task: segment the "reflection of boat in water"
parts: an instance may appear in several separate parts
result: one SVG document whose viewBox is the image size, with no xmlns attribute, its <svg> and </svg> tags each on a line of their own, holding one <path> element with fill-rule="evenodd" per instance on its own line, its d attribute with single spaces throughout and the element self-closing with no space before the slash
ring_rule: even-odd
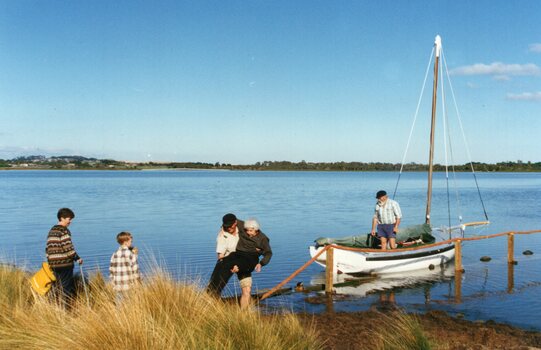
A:
<svg viewBox="0 0 541 350">
<path fill-rule="evenodd" d="M 455 276 L 454 264 L 448 264 L 441 266 L 436 266 L 433 270 L 427 269 L 411 271 L 406 274 L 402 273 L 389 273 L 380 275 L 370 279 L 359 279 L 357 284 L 351 275 L 344 274 L 338 275 L 334 289 L 337 294 L 350 295 L 364 297 L 370 294 L 380 292 L 392 290 L 396 288 L 414 288 L 421 285 L 430 284 L 452 280 Z M 312 276 L 311 284 L 316 285 L 325 283 L 325 275 L 323 273 Z"/>
<path fill-rule="evenodd" d="M 436 115 L 436 103 L 438 92 L 438 75 L 443 76 L 443 65 L 439 65 L 441 50 L 441 38 L 437 35 L 434 46 L 434 80 L 432 98 L 432 108 L 428 170 L 428 180 L 425 219 L 425 223 L 407 228 L 396 236 L 397 241 L 405 243 L 397 249 L 385 252 L 374 250 L 368 242 L 366 235 L 351 236 L 336 239 L 330 238 L 318 238 L 315 245 L 310 247 L 310 253 L 313 258 L 317 256 L 316 262 L 322 266 L 326 265 L 327 251 L 322 252 L 326 245 L 335 245 L 339 249 L 333 249 L 333 262 L 337 270 L 344 273 L 363 273 L 378 274 L 397 273 L 427 268 L 432 265 L 442 265 L 452 260 L 455 255 L 455 247 L 450 238 L 464 237 L 464 230 L 466 226 L 489 223 L 485 211 L 485 218 L 487 222 L 463 224 L 461 214 L 457 215 L 460 222 L 451 228 L 451 216 L 449 182 L 449 172 L 454 172 L 454 166 L 447 163 L 449 155 L 452 159 L 451 139 L 447 134 L 443 136 L 445 147 L 445 165 L 447 185 L 447 200 L 449 220 L 448 226 L 437 230 L 431 224 L 432 185 L 434 162 L 434 142 Z M 449 127 L 446 113 L 447 109 L 442 107 L 444 131 L 446 132 Z M 441 100 L 445 101 L 443 94 L 443 89 L 441 89 Z M 461 127 L 462 125 L 458 111 L 457 115 Z M 473 170 L 473 164 L 470 159 L 471 169 L 475 177 Z M 457 206 L 459 206 L 458 191 L 457 189 Z M 409 243 L 416 245 L 413 249 Z M 404 159 L 402 164 L 401 175 L 404 164 Z M 475 178 L 475 183 L 478 189 L 477 182 Z"/>
</svg>

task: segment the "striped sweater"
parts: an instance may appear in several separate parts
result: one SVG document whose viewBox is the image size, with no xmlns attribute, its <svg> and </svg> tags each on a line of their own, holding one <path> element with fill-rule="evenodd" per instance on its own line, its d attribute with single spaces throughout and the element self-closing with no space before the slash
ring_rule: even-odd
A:
<svg viewBox="0 0 541 350">
<path fill-rule="evenodd" d="M 71 238 L 71 233 L 68 228 L 60 225 L 56 225 L 51 228 L 48 234 L 46 245 L 46 256 L 49 264 L 53 269 L 55 268 L 70 267 L 74 265 L 74 261 L 79 260 L 79 257 L 74 248 Z"/>
</svg>

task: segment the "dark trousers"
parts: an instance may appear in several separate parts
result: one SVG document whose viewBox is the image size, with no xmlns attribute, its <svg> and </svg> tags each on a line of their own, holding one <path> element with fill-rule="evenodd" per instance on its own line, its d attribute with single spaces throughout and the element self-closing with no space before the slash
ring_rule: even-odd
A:
<svg viewBox="0 0 541 350">
<path fill-rule="evenodd" d="M 219 297 L 227 284 L 233 273 L 229 269 L 225 268 L 224 259 L 219 259 L 216 264 L 210 278 L 209 283 L 206 290 L 209 293 Z"/>
<path fill-rule="evenodd" d="M 56 294 L 57 295 L 63 299 L 61 300 L 65 303 L 74 297 L 75 293 L 75 286 L 73 274 L 74 266 L 68 267 L 60 267 L 52 268 L 54 274 L 57 280 L 54 286 Z"/>
<path fill-rule="evenodd" d="M 238 274 L 239 280 L 243 278 L 251 276 L 251 273 L 259 261 L 259 255 L 256 253 L 234 252 L 224 258 L 219 260 L 218 260 L 213 271 L 206 291 L 219 297 L 232 275 L 231 269 L 236 265 L 238 266 L 239 270 Z"/>
</svg>

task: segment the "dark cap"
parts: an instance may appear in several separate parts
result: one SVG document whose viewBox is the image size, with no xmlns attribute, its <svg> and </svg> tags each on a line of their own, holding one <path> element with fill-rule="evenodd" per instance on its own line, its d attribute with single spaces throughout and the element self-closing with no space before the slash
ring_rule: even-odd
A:
<svg viewBox="0 0 541 350">
<path fill-rule="evenodd" d="M 223 224 L 225 227 L 229 227 L 233 225 L 236 221 L 237 219 L 235 215 L 231 213 L 227 213 L 229 214 L 224 215 L 222 219 Z"/>
<path fill-rule="evenodd" d="M 382 190 L 381 190 L 377 192 L 376 197 L 377 199 L 381 199 L 380 198 L 387 195 L 386 191 Z"/>
</svg>

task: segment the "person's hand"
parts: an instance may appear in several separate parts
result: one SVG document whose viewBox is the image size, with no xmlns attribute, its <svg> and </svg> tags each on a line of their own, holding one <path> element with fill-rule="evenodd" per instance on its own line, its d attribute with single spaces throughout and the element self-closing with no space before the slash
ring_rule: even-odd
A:
<svg viewBox="0 0 541 350">
<path fill-rule="evenodd" d="M 137 247 L 134 247 L 133 246 L 132 251 L 136 256 L 138 253 L 138 248 Z"/>
<path fill-rule="evenodd" d="M 239 269 L 237 265 L 234 265 L 232 269 L 230 270 L 232 273 L 236 273 L 239 272 Z"/>
<path fill-rule="evenodd" d="M 375 230 L 372 230 L 371 233 L 372 236 L 375 236 L 376 234 Z"/>
<path fill-rule="evenodd" d="M 258 263 L 255 267 L 255 271 L 259 273 L 260 272 L 262 267 L 261 264 Z"/>
<path fill-rule="evenodd" d="M 78 265 L 81 265 L 83 264 L 83 259 L 79 258 L 80 259 L 76 261 L 80 264 Z"/>
<path fill-rule="evenodd" d="M 399 231 L 398 227 L 394 227 L 393 230 L 394 233 L 398 233 Z"/>
</svg>

